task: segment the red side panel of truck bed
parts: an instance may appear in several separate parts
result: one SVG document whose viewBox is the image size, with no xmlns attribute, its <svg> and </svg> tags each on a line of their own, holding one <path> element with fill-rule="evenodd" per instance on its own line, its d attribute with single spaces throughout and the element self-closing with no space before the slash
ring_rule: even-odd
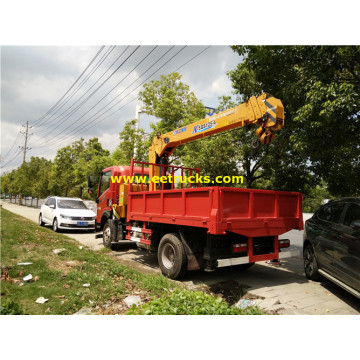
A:
<svg viewBox="0 0 360 360">
<path fill-rule="evenodd" d="M 139 192 L 133 192 L 129 194 L 127 216 L 128 221 L 133 220 L 199 227 L 207 228 L 210 234 L 224 234 L 229 231 L 249 237 L 273 236 L 282 234 L 292 229 L 303 229 L 302 208 L 302 194 L 295 192 L 272 191 L 264 190 L 216 187 Z"/>
</svg>

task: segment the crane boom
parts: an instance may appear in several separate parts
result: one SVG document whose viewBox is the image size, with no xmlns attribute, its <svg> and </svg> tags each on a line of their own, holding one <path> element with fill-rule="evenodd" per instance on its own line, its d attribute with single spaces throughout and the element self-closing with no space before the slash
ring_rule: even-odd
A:
<svg viewBox="0 0 360 360">
<path fill-rule="evenodd" d="M 266 93 L 257 97 L 253 96 L 246 102 L 236 107 L 219 113 L 207 118 L 195 122 L 154 138 L 152 145 L 149 149 L 149 163 L 159 163 L 161 158 L 170 156 L 173 153 L 177 146 L 208 136 L 228 130 L 249 125 L 260 125 L 256 132 L 262 144 L 267 144 L 273 140 L 275 131 L 279 131 L 284 126 L 284 108 L 280 100 Z"/>
</svg>

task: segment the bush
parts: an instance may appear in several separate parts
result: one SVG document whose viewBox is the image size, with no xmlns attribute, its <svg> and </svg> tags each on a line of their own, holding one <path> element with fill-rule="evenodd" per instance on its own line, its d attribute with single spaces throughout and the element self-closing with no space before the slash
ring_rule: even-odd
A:
<svg viewBox="0 0 360 360">
<path fill-rule="evenodd" d="M 20 304 L 16 303 L 12 301 L 10 301 L 5 304 L 5 305 L 0 307 L 0 314 L 3 315 L 26 315 L 26 314 L 21 307 Z"/>
<path fill-rule="evenodd" d="M 175 290 L 157 299 L 151 301 L 137 308 L 134 306 L 126 313 L 129 315 L 251 315 L 260 315 L 261 313 L 256 307 L 248 308 L 244 310 L 229 306 L 226 301 L 221 298 L 216 298 L 212 295 L 209 295 L 202 292 L 197 292 L 180 289 L 175 289 Z"/>
</svg>

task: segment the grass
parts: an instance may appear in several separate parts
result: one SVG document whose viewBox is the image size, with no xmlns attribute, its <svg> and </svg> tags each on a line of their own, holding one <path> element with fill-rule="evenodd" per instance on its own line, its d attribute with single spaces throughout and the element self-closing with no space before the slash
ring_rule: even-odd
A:
<svg viewBox="0 0 360 360">
<path fill-rule="evenodd" d="M 231 306 L 221 297 L 216 298 L 211 294 L 207 294 L 200 291 L 192 291 L 176 288 L 178 289 L 172 290 L 157 299 L 150 301 L 139 307 L 133 306 L 127 313 L 131 315 L 258 315 L 265 314 L 256 307 L 250 307 L 245 309 L 241 309 Z"/>
<path fill-rule="evenodd" d="M 104 304 L 115 303 L 120 303 L 124 297 L 135 292 L 145 299 L 150 300 L 161 295 L 166 291 L 176 287 L 175 283 L 162 276 L 142 274 L 118 263 L 102 251 L 98 252 L 92 251 L 84 247 L 80 249 L 78 243 L 64 235 L 55 233 L 49 229 L 40 227 L 36 224 L 1 208 L 2 225 L 1 258 L 2 275 L 1 280 L 1 299 L 2 313 L 21 312 L 28 314 L 72 314 L 84 307 L 101 309 Z M 35 281 L 29 282 L 22 281 L 23 277 L 31 273 Z M 35 302 L 38 297 L 45 297 L 49 301 L 41 305 Z M 61 248 L 66 250 L 57 255 L 52 250 Z M 30 261 L 33 265 L 21 266 L 16 264 Z M 83 287 L 87 282 L 91 287 Z"/>
<path fill-rule="evenodd" d="M 238 315 L 245 314 L 261 314 L 257 307 L 244 310 L 235 309 L 222 299 L 200 292 L 188 291 L 161 275 L 150 275 L 141 273 L 119 263 L 107 254 L 108 250 L 92 251 L 84 246 L 80 249 L 79 244 L 74 240 L 38 225 L 22 217 L 1 208 L 1 314 L 63 314 L 73 314 L 83 308 L 92 308 L 92 313 L 99 314 L 200 314 Z M 129 310 L 122 300 L 127 296 L 139 295 L 144 305 Z M 40 296 L 49 300 L 43 304 L 35 303 Z M 32 274 L 33 281 L 25 282 L 22 277 Z M 53 249 L 65 249 L 60 254 L 54 254 Z M 30 262 L 32 265 L 20 266 L 16 264 Z M 83 284 L 91 284 L 84 288 Z"/>
</svg>

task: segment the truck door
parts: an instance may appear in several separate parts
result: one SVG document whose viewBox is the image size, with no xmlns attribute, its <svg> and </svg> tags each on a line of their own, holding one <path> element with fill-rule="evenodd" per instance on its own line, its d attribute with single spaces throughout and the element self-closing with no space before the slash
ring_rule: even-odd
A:
<svg viewBox="0 0 360 360">
<path fill-rule="evenodd" d="M 98 192 L 98 196 L 97 217 L 96 222 L 101 224 L 101 219 L 104 212 L 106 211 L 110 211 L 111 209 L 110 200 L 110 183 L 112 172 L 110 169 L 109 171 L 102 173 L 100 180 L 100 182 Z"/>
</svg>

